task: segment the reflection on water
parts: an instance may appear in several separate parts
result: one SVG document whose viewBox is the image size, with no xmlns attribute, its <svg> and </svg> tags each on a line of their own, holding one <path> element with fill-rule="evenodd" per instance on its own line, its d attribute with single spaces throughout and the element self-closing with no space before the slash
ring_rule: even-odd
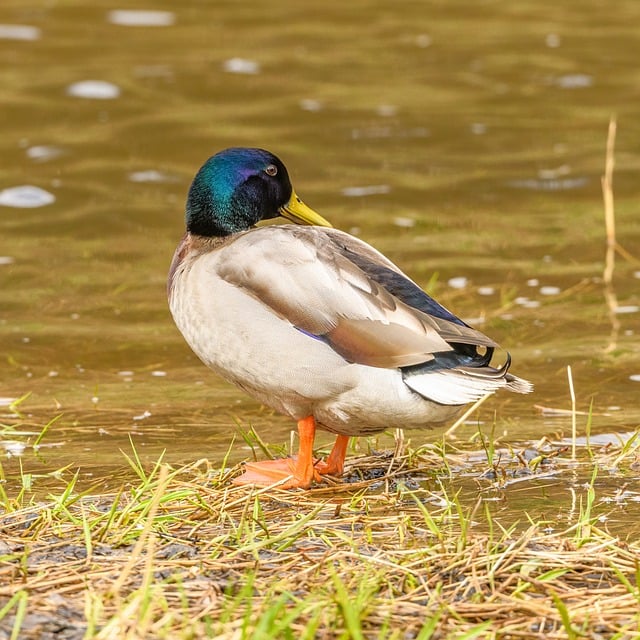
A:
<svg viewBox="0 0 640 640">
<path fill-rule="evenodd" d="M 300 195 L 336 225 L 373 243 L 449 307 L 510 348 L 515 372 L 535 382 L 535 396 L 496 396 L 475 417 L 520 441 L 566 432 L 568 424 L 538 411 L 533 407 L 570 408 L 565 367 L 572 367 L 579 409 L 592 413 L 591 432 L 631 431 L 640 424 L 639 402 L 637 174 L 639 141 L 636 46 L 639 5 L 632 0 L 618 2 L 615 14 L 605 5 L 494 2 L 489 4 L 328 2 L 320 8 L 291 3 L 160 3 L 133 11 L 103 1 L 67 4 L 8 0 L 0 10 L 0 58 L 4 69 L 0 169 L 0 395 L 12 399 L 31 393 L 15 412 L 3 406 L 4 442 L 33 442 L 45 425 L 57 415 L 36 452 L 11 453 L 2 466 L 11 483 L 23 472 L 81 467 L 83 478 L 122 480 L 131 474 L 121 451 L 131 452 L 130 437 L 143 457 L 181 462 L 204 456 L 221 462 L 240 426 L 255 425 L 266 441 L 287 442 L 290 424 L 216 379 L 192 355 L 170 320 L 164 293 L 166 270 L 183 226 L 183 203 L 190 179 L 206 157 L 229 145 L 265 146 L 284 158 Z M 607 122 L 617 112 L 616 219 L 619 243 L 632 255 L 618 260 L 614 279 L 621 327 L 616 350 L 606 354 L 611 327 L 602 289 L 604 238 L 600 187 Z M 248 450 L 236 439 L 230 460 L 245 458 Z M 412 441 L 435 439 L 436 434 L 411 433 Z"/>
<path fill-rule="evenodd" d="M 38 187 L 29 185 L 23 185 L 5 189 L 0 192 L 0 206 L 15 208 L 34 208 L 48 205 L 55 202 L 55 197 L 50 193 Z"/>
</svg>

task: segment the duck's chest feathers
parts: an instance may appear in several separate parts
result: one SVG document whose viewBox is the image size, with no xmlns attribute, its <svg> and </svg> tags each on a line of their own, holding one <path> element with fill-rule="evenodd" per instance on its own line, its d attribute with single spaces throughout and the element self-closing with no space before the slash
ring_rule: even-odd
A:
<svg viewBox="0 0 640 640">
<path fill-rule="evenodd" d="M 284 322 L 267 306 L 240 286 L 229 282 L 220 275 L 229 256 L 229 246 L 223 242 L 206 244 L 187 239 L 178 248 L 172 265 L 169 286 L 169 305 L 176 324 L 191 348 L 204 363 L 228 380 L 244 388 L 248 385 L 255 385 L 254 393 L 282 383 L 277 382 L 278 375 L 285 375 L 284 365 L 288 347 L 304 338 L 290 323 Z"/>
<path fill-rule="evenodd" d="M 177 326 L 195 353 L 208 365 L 216 369 L 226 369 L 225 364 L 238 360 L 238 353 L 245 330 L 238 317 L 239 303 L 236 293 L 218 274 L 219 261 L 224 260 L 225 239 L 210 239 L 186 234 L 176 249 L 169 273 L 167 289 L 170 309 Z"/>
</svg>

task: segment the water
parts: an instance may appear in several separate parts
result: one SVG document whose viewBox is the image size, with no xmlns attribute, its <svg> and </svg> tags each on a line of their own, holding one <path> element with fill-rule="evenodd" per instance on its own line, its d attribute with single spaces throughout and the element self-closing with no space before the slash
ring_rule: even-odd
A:
<svg viewBox="0 0 640 640">
<path fill-rule="evenodd" d="M 65 478 L 79 467 L 82 486 L 110 487 L 133 475 L 121 451 L 131 454 L 131 439 L 143 460 L 153 460 L 163 451 L 174 464 L 204 457 L 221 462 L 237 428 L 254 425 L 267 442 L 288 442 L 289 421 L 264 409 L 208 372 L 185 346 L 167 311 L 164 281 L 173 250 L 183 230 L 183 204 L 190 179 L 206 157 L 229 145 L 263 146 L 277 153 L 288 165 L 298 194 L 337 226 L 370 241 L 425 286 L 432 284 L 437 299 L 511 350 L 515 372 L 537 384 L 534 396 L 500 395 L 483 406 L 477 418 L 517 442 L 567 435 L 571 420 L 542 413 L 536 406 L 570 409 L 567 365 L 571 365 L 578 409 L 587 412 L 593 401 L 592 433 L 631 431 L 640 425 L 638 252 L 640 233 L 637 213 L 640 130 L 636 44 L 640 6 L 632 0 L 618 2 L 614 13 L 606 3 L 505 2 L 327 2 L 320 8 L 293 3 L 137 3 L 134 8 L 102 1 L 66 3 L 5 1 L 0 12 L 0 60 L 3 70 L 0 206 L 0 395 L 7 398 L 29 397 L 20 404 L 21 419 L 7 406 L 0 406 L 5 476 L 14 490 L 22 473 L 45 474 L 69 465 Z M 617 114 L 615 189 L 618 242 L 634 259 L 618 256 L 614 281 L 620 327 L 616 337 L 603 294 L 604 228 L 600 187 L 608 120 Z M 58 414 L 37 452 L 25 447 L 42 428 Z M 232 446 L 231 462 L 248 456 L 241 440 Z M 412 442 L 433 440 L 437 433 L 413 433 Z M 15 187 L 38 187 L 15 198 Z"/>
</svg>

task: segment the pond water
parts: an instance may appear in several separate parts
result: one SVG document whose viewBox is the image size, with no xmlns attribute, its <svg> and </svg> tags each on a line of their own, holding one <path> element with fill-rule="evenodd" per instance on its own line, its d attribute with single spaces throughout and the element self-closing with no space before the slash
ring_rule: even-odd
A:
<svg viewBox="0 0 640 640">
<path fill-rule="evenodd" d="M 163 451 L 173 464 L 206 457 L 215 463 L 248 457 L 247 446 L 233 435 L 253 424 L 266 442 L 286 443 L 291 424 L 217 379 L 192 354 L 173 325 L 166 304 L 165 279 L 172 252 L 183 231 L 183 201 L 193 174 L 210 154 L 230 145 L 262 146 L 276 152 L 288 166 L 298 194 L 335 225 L 373 243 L 451 309 L 510 349 L 514 372 L 535 382 L 534 395 L 500 394 L 484 404 L 460 438 L 472 435 L 477 421 L 495 426 L 507 442 L 567 436 L 571 421 L 538 408 L 570 409 L 567 367 L 571 367 L 578 411 L 592 412 L 591 433 L 631 432 L 640 425 L 640 215 L 640 132 L 637 45 L 640 5 L 633 0 L 615 3 L 544 2 L 325 2 L 315 7 L 293 2 L 140 2 L 4 0 L 0 9 L 0 59 L 3 71 L 0 151 L 0 403 L 5 479 L 14 492 L 22 472 L 41 476 L 70 465 L 65 477 L 79 469 L 82 486 L 112 487 L 133 474 L 121 452 L 131 453 L 131 440 L 144 460 L 154 460 Z M 618 310 L 611 315 L 602 281 L 606 245 L 601 188 L 608 123 L 614 113 L 617 121 L 614 185 L 618 252 L 613 281 Z M 412 443 L 435 440 L 438 432 L 412 432 Z M 46 424 L 55 417 L 36 453 L 30 446 Z M 580 415 L 578 425 L 582 433 L 588 420 Z M 16 409 L 10 404 L 29 393 Z"/>
</svg>

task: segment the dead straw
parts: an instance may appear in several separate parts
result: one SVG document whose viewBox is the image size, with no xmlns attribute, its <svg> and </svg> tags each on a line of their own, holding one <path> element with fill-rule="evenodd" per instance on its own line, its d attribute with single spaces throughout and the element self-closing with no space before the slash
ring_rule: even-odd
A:
<svg viewBox="0 0 640 640">
<path fill-rule="evenodd" d="M 605 354 L 614 351 L 616 347 L 620 328 L 620 321 L 617 314 L 618 304 L 617 297 L 613 285 L 613 278 L 615 267 L 615 257 L 618 246 L 616 238 L 614 200 L 613 190 L 614 152 L 616 132 L 616 119 L 612 115 L 609 124 L 606 147 L 605 166 L 605 172 L 601 179 L 604 207 L 606 242 L 605 264 L 603 273 L 604 291 L 605 300 L 608 309 L 611 326 L 609 343 L 605 349 Z"/>
<path fill-rule="evenodd" d="M 572 435 L 572 441 L 571 456 L 573 460 L 576 460 L 577 419 L 576 400 L 571 365 L 567 365 L 567 370 L 568 382 L 571 401 L 571 413 Z"/>
</svg>

